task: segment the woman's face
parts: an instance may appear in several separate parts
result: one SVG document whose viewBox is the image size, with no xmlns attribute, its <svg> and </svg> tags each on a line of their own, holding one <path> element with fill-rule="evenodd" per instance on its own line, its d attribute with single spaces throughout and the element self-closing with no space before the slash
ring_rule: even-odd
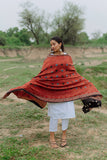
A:
<svg viewBox="0 0 107 160">
<path fill-rule="evenodd" d="M 56 42 L 55 40 L 51 40 L 50 43 L 51 47 L 51 51 L 56 52 L 58 52 L 59 51 L 61 47 L 61 43 Z"/>
</svg>

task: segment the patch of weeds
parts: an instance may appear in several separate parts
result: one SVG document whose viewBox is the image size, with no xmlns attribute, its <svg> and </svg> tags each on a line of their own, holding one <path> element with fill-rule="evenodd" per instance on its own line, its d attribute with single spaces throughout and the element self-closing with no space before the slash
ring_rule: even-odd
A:
<svg viewBox="0 0 107 160">
<path fill-rule="evenodd" d="M 43 124 L 39 125 L 35 128 L 41 128 L 42 130 L 45 126 L 46 125 L 41 125 Z"/>
<path fill-rule="evenodd" d="M 89 67 L 93 70 L 91 71 L 98 73 L 96 72 L 103 73 L 107 73 L 106 66 L 107 68 L 107 63 L 105 62 L 102 63 L 102 64 L 95 66 L 93 66 Z"/>
<path fill-rule="evenodd" d="M 0 159 L 2 160 L 7 159 L 5 160 L 15 159 L 19 160 L 20 159 L 32 160 L 35 159 L 40 160 L 44 160 L 42 159 L 46 160 L 50 159 L 50 156 L 52 160 L 56 159 L 60 159 L 61 160 L 65 159 L 66 154 L 65 156 L 61 151 L 57 150 L 54 150 L 47 147 L 48 146 L 41 145 L 38 147 L 29 147 L 28 144 L 28 140 L 24 138 L 24 139 L 8 138 L 6 138 L 0 145 Z"/>
<path fill-rule="evenodd" d="M 83 67 L 84 63 L 84 62 L 82 62 L 81 64 Z"/>
<path fill-rule="evenodd" d="M 22 148 L 23 144 L 25 148 L 27 148 L 26 145 L 27 143 L 28 145 L 28 141 L 25 139 L 19 140 L 15 138 L 11 138 L 13 137 L 9 138 L 5 138 L 3 142 L 3 143 L 0 144 L 0 150 L 1 150 L 0 154 L 0 158 L 2 159 L 6 159 L 10 160 L 11 158 L 16 157 L 22 155 L 22 153 L 20 152 Z"/>
<path fill-rule="evenodd" d="M 12 130 L 10 130 L 10 134 L 12 135 L 16 135 L 19 131 L 19 129 L 15 129 L 17 130 L 14 129 Z"/>
<path fill-rule="evenodd" d="M 84 65 L 78 66 L 79 65 L 75 65 L 76 70 L 79 74 L 83 74 L 86 68 Z"/>
<path fill-rule="evenodd" d="M 40 139 L 41 140 L 42 139 L 44 140 L 47 139 L 45 140 L 49 139 L 49 133 L 45 132 L 47 133 L 41 132 L 36 134 L 36 139 Z"/>
<path fill-rule="evenodd" d="M 22 103 L 18 103 L 14 105 L 9 105 L 8 108 L 9 106 L 14 109 L 12 110 L 11 111 L 7 113 L 7 119 L 9 119 L 9 121 L 14 120 L 21 120 L 26 119 L 29 120 L 27 119 L 34 120 L 43 120 L 44 117 L 45 119 L 46 114 L 45 114 L 41 111 L 39 110 L 41 109 L 37 109 L 33 107 L 29 107 L 29 105 L 27 108 L 27 104 Z M 21 105 L 21 106 L 19 109 L 18 107 Z"/>
</svg>

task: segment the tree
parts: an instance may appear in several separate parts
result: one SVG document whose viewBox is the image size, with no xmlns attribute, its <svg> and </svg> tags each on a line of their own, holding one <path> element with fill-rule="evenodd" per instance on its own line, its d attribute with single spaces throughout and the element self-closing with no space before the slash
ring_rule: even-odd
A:
<svg viewBox="0 0 107 160">
<path fill-rule="evenodd" d="M 92 39 L 95 40 L 99 40 L 97 39 L 101 38 L 101 32 L 99 31 L 95 31 L 97 32 L 92 33 Z"/>
<path fill-rule="evenodd" d="M 107 44 L 107 33 L 104 33 L 102 37 L 106 42 Z"/>
<path fill-rule="evenodd" d="M 31 38 L 30 34 L 27 29 L 23 28 L 24 29 L 20 30 L 19 34 L 18 32 L 18 37 L 23 44 L 26 45 L 31 45 L 30 38 Z"/>
<path fill-rule="evenodd" d="M 107 33 L 104 33 L 98 40 L 97 38 L 97 43 L 100 44 L 107 44 Z"/>
<path fill-rule="evenodd" d="M 9 28 L 5 34 L 6 42 L 7 45 L 14 46 L 27 45 L 31 45 L 30 39 L 31 37 L 31 35 L 28 30 L 24 28 L 20 30 L 19 29 L 18 27 L 12 27 L 14 28 Z"/>
<path fill-rule="evenodd" d="M 4 46 L 6 43 L 6 39 L 5 38 L 0 36 L 0 46 Z"/>
<path fill-rule="evenodd" d="M 78 34 L 78 43 L 83 44 L 88 42 L 89 40 L 89 38 L 86 32 L 80 32 L 82 33 Z"/>
<path fill-rule="evenodd" d="M 9 28 L 6 33 L 8 37 L 10 37 L 18 33 L 19 30 L 18 27 L 12 27 L 14 28 Z"/>
<path fill-rule="evenodd" d="M 63 39 L 65 43 L 69 43 L 69 42 L 73 45 L 75 45 L 77 40 L 78 34 L 83 29 L 84 23 L 83 12 L 78 6 L 70 2 L 66 2 L 64 8 L 63 7 L 62 12 L 57 12 L 57 13 L 54 18 L 53 21 L 54 28 L 53 32 L 55 35 L 55 33 Z"/>
<path fill-rule="evenodd" d="M 23 8 L 23 9 L 20 14 L 20 18 L 21 18 L 20 22 L 21 26 L 27 28 L 33 35 L 37 44 L 39 44 L 39 41 L 41 33 L 43 33 L 43 29 L 45 20 L 44 14 L 43 12 L 39 12 L 41 11 L 36 7 L 37 8 L 33 8 L 34 5 L 32 3 L 28 2 L 26 3 L 22 6 Z"/>
<path fill-rule="evenodd" d="M 0 46 L 2 46 L 6 45 L 6 36 L 5 32 L 0 31 Z"/>
</svg>

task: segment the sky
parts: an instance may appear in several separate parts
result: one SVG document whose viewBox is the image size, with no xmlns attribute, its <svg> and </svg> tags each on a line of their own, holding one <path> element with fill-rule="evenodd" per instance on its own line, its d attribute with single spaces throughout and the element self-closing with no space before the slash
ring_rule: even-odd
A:
<svg viewBox="0 0 107 160">
<path fill-rule="evenodd" d="M 50 14 L 50 16 L 54 15 L 55 12 L 59 10 L 62 10 L 64 6 L 64 2 L 68 1 L 72 2 L 82 8 L 84 12 L 85 23 L 83 32 L 84 31 L 90 36 L 94 33 L 96 32 L 107 33 L 107 0 L 30 0 L 30 1 L 34 3 L 34 5 L 38 7 L 40 10 L 44 10 L 45 12 Z M 26 0 L 0 0 L 0 30 L 5 31 L 10 28 L 13 27 L 18 27 L 20 26 L 19 21 L 19 14 L 22 8 L 21 9 L 21 4 L 29 0 Z"/>
</svg>

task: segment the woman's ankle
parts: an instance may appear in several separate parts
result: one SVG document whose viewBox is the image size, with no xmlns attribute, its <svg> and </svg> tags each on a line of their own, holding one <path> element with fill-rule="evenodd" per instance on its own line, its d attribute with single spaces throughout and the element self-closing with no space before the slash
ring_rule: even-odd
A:
<svg viewBox="0 0 107 160">
<path fill-rule="evenodd" d="M 62 130 L 62 139 L 66 139 L 66 131 L 68 130 L 64 130 L 63 132 Z"/>
<path fill-rule="evenodd" d="M 54 132 L 50 132 L 50 141 L 55 141 L 55 139 Z"/>
</svg>

